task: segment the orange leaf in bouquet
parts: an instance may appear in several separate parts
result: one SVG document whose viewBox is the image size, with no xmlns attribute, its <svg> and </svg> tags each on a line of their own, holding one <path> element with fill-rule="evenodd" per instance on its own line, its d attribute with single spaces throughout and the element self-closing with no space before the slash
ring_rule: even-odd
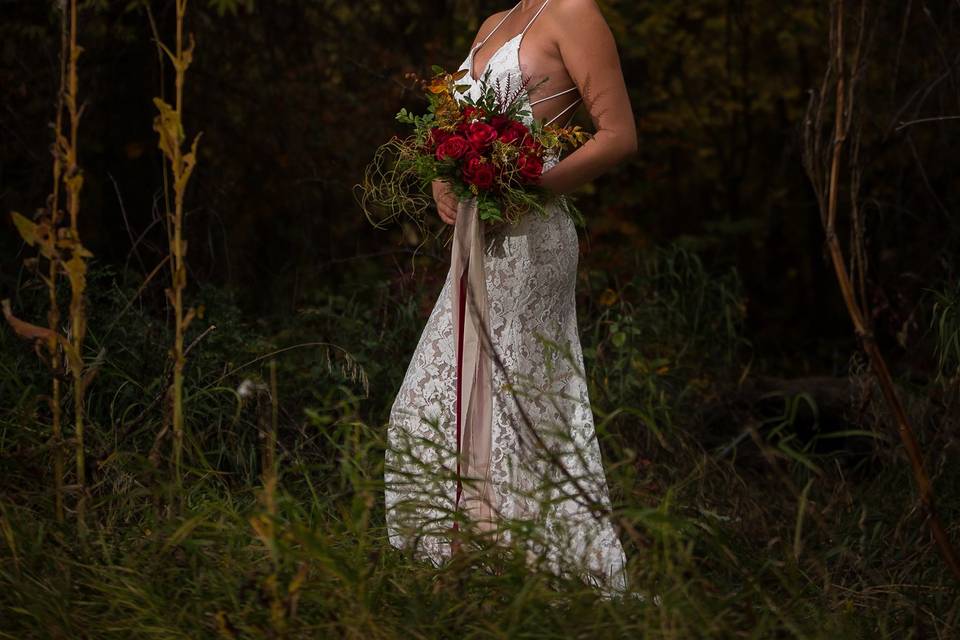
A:
<svg viewBox="0 0 960 640">
<path fill-rule="evenodd" d="M 467 70 L 463 69 L 453 73 L 442 73 L 435 75 L 429 83 L 426 88 L 430 93 L 439 94 L 448 93 L 452 95 L 456 87 L 456 83 L 467 74 Z"/>
</svg>

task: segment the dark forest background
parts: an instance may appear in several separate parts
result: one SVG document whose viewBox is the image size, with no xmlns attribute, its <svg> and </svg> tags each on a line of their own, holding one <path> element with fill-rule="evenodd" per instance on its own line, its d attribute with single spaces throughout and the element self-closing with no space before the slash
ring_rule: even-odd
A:
<svg viewBox="0 0 960 640">
<path fill-rule="evenodd" d="M 264 4 L 224 1 L 194 3 L 190 20 L 198 51 L 186 95 L 186 121 L 204 137 L 189 201 L 190 266 L 195 278 L 232 287 L 252 313 L 293 312 L 314 283 L 345 280 L 368 269 L 403 269 L 412 239 L 371 229 L 351 194 L 376 146 L 398 130 L 392 116 L 401 106 L 418 107 L 422 101 L 402 74 L 426 71 L 431 63 L 457 67 L 483 17 L 500 8 L 496 2 L 273 2 Z M 825 20 L 821 2 L 704 1 L 681 3 L 613 0 L 602 4 L 618 43 L 640 133 L 641 151 L 633 160 L 584 190 L 580 200 L 590 219 L 584 242 L 583 263 L 615 278 L 630 266 L 622 257 L 636 249 L 677 239 L 703 253 L 712 265 L 736 265 L 747 285 L 749 337 L 767 355 L 781 354 L 796 367 L 829 370 L 840 364 L 832 349 L 849 350 L 850 329 L 824 255 L 816 205 L 800 160 L 800 124 L 812 89 L 817 88 L 826 59 Z M 954 71 L 959 7 L 953 2 L 881 2 L 870 58 L 870 107 L 864 151 L 872 269 L 871 285 L 886 340 L 906 366 L 923 331 L 916 314 L 921 291 L 951 278 L 958 233 L 950 215 L 958 195 L 951 154 L 958 130 L 950 120 L 896 129 L 902 121 L 950 113 L 960 93 Z M 87 109 L 81 134 L 84 168 L 93 177 L 84 193 L 83 237 L 99 260 L 147 272 L 165 252 L 157 205 L 162 167 L 151 125 L 155 110 L 151 101 L 164 84 L 150 25 L 139 3 L 95 2 L 85 16 L 81 78 Z M 31 212 L 49 191 L 49 126 L 57 86 L 59 22 L 48 2 L 4 2 L 0 89 L 3 93 L 0 209 Z M 8 291 L 17 281 L 19 243 L 5 219 L 3 278 Z M 158 29 L 169 32 L 172 3 L 154 4 Z"/>
<path fill-rule="evenodd" d="M 851 323 L 825 244 L 820 203 L 804 165 L 804 128 L 831 61 L 831 11 L 847 6 L 848 30 L 865 36 L 853 115 L 859 153 L 842 155 L 838 232 L 844 249 L 862 239 L 862 303 L 924 456 L 948 539 L 960 544 L 960 283 L 960 174 L 960 3 L 955 0 L 598 0 L 616 39 L 639 131 L 639 153 L 575 195 L 588 223 L 581 231 L 578 310 L 588 382 L 613 500 L 637 589 L 664 596 L 656 610 L 637 602 L 597 604 L 589 589 L 531 578 L 519 563 L 481 554 L 435 571 L 390 548 L 383 531 L 383 447 L 388 410 L 449 266 L 448 229 L 433 215 L 425 231 L 406 223 L 375 230 L 359 207 L 355 190 L 378 145 L 403 130 L 393 117 L 403 107 L 419 112 L 426 104 L 405 74 L 459 66 L 483 18 L 510 3 L 485 1 L 190 0 L 186 24 L 197 45 L 187 77 L 183 116 L 188 141 L 201 132 L 197 165 L 186 194 L 187 304 L 202 310 L 187 332 L 185 471 L 170 462 L 172 308 L 167 301 L 166 163 L 156 144 L 154 96 L 172 97 L 174 76 L 154 37 L 170 42 L 176 25 L 175 0 L 86 0 L 80 3 L 79 95 L 84 107 L 77 148 L 84 177 L 78 235 L 93 255 L 87 287 L 86 434 L 83 481 L 70 458 L 56 491 L 51 452 L 74 454 L 69 376 L 62 370 L 65 441 L 51 440 L 50 369 L 43 349 L 0 326 L 0 616 L 0 637 L 628 637 L 950 638 L 960 624 L 956 579 L 938 552 L 896 424 Z M 33 257 L 7 214 L 40 215 L 51 189 L 51 147 L 60 71 L 61 15 L 58 1 L 0 0 L 0 294 L 17 317 L 42 325 L 49 301 Z M 864 221 L 861 235 L 850 231 L 850 210 Z M 70 508 L 88 498 L 87 516 Z"/>
</svg>

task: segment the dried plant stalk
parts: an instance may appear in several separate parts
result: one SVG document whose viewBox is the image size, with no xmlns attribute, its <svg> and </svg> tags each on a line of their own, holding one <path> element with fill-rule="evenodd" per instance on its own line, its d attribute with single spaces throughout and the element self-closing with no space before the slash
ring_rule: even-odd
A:
<svg viewBox="0 0 960 640">
<path fill-rule="evenodd" d="M 47 346 L 50 357 L 50 366 L 53 373 L 50 404 L 51 413 L 54 466 L 55 514 L 57 522 L 64 522 L 63 476 L 64 472 L 64 451 L 62 446 L 61 383 L 59 375 L 62 364 L 60 346 L 56 337 L 59 331 L 60 313 L 56 290 L 59 272 L 59 265 L 56 259 L 49 259 L 48 266 L 47 284 L 49 301 L 48 326 L 52 334 L 47 338 Z M 59 85 L 55 123 L 55 139 L 52 147 L 53 165 L 53 184 L 48 206 L 51 228 L 55 229 L 60 224 L 60 183 L 62 176 L 63 160 L 57 141 L 63 126 L 64 95 L 66 88 L 66 60 L 68 53 L 68 31 L 66 14 L 61 13 L 61 43 Z"/>
<path fill-rule="evenodd" d="M 187 244 L 183 237 L 184 198 L 188 182 L 196 163 L 196 154 L 199 135 L 195 137 L 188 153 L 183 148 L 185 137 L 182 119 L 183 97 L 186 72 L 192 61 L 194 42 L 191 35 L 189 46 L 184 45 L 184 23 L 188 0 L 176 0 L 176 26 L 175 47 L 173 51 L 158 41 L 159 46 L 171 62 L 175 72 L 175 98 L 173 107 L 160 98 L 153 98 L 159 112 L 154 121 L 154 128 L 159 137 L 158 146 L 168 162 L 172 176 L 173 210 L 166 213 L 170 262 L 172 275 L 170 287 L 166 289 L 167 298 L 174 310 L 175 336 L 172 351 L 173 364 L 172 405 L 174 474 L 178 487 L 182 481 L 182 459 L 184 428 L 183 401 L 183 374 L 186 358 L 184 339 L 187 328 L 196 315 L 196 309 L 184 309 L 183 295 L 187 282 L 186 263 Z"/>
<path fill-rule="evenodd" d="M 819 94 L 812 97 L 805 121 L 804 142 L 804 165 L 818 198 L 827 249 L 845 305 L 885 400 L 897 425 L 899 435 L 908 455 L 920 498 L 932 535 L 945 562 L 956 577 L 960 579 L 960 562 L 937 512 L 932 484 L 924 466 L 922 453 L 909 419 L 897 392 L 885 359 L 878 346 L 869 321 L 870 315 L 864 290 L 866 259 L 863 247 L 864 226 L 861 207 L 856 203 L 862 169 L 859 163 L 859 131 L 852 127 L 857 85 L 862 69 L 862 57 L 865 45 L 866 1 L 860 1 L 859 31 L 847 65 L 844 0 L 831 0 L 831 58 Z M 838 217 L 841 169 L 848 140 L 853 145 L 848 161 L 848 170 L 850 174 L 852 263 L 859 283 L 855 285 L 837 236 L 836 226 Z M 834 122 L 831 130 L 825 123 L 826 99 L 832 89 L 834 96 Z"/>
<path fill-rule="evenodd" d="M 78 61 L 83 49 L 77 45 L 78 0 L 70 0 L 69 51 L 67 77 L 67 89 L 64 100 L 68 117 L 69 137 L 60 140 L 64 157 L 65 171 L 63 178 L 69 227 L 58 229 L 57 246 L 70 257 L 62 256 L 63 267 L 69 283 L 71 295 L 69 308 L 70 324 L 66 347 L 67 363 L 73 380 L 76 480 L 78 495 L 76 507 L 77 520 L 81 536 L 85 536 L 86 488 L 84 437 L 84 399 L 85 387 L 82 350 L 86 331 L 86 319 L 84 298 L 86 285 L 86 259 L 93 256 L 82 245 L 79 238 L 79 215 L 80 195 L 83 184 L 83 175 L 78 162 L 78 135 L 82 109 L 78 103 Z"/>
<path fill-rule="evenodd" d="M 55 335 L 60 322 L 60 312 L 56 297 L 56 289 L 57 269 L 56 262 L 50 261 L 48 273 L 48 282 L 50 305 L 48 313 L 48 325 L 54 334 L 48 337 L 47 346 L 50 356 L 50 367 L 52 372 L 50 405 L 51 415 L 51 440 L 54 445 L 53 452 L 55 507 L 55 520 L 60 523 L 64 522 L 64 474 L 65 460 L 63 444 L 61 399 L 62 395 L 61 387 L 60 372 L 62 365 L 60 347 Z"/>
<path fill-rule="evenodd" d="M 53 451 L 55 510 L 55 517 L 58 522 L 64 522 L 64 441 L 62 436 L 61 385 L 62 349 L 66 344 L 59 332 L 61 317 L 56 288 L 61 269 L 65 269 L 62 250 L 70 251 L 75 235 L 58 230 L 62 217 L 60 207 L 60 189 L 68 159 L 67 154 L 69 142 L 63 135 L 63 112 L 68 91 L 67 59 L 71 59 L 71 72 L 75 78 L 75 63 L 78 52 L 75 39 L 75 13 L 71 10 L 70 19 L 64 5 L 61 15 L 61 40 L 59 85 L 56 103 L 54 143 L 51 148 L 53 163 L 52 172 L 53 176 L 51 192 L 48 196 L 46 209 L 39 210 L 36 223 L 15 211 L 11 214 L 15 226 L 23 239 L 28 245 L 37 247 L 41 256 L 47 260 L 47 275 L 41 275 L 47 286 L 49 306 L 47 316 L 48 326 L 44 328 L 27 323 L 13 316 L 9 300 L 3 300 L 3 312 L 8 323 L 17 334 L 26 339 L 45 343 L 48 354 L 51 373 L 51 394 L 49 400 L 51 415 L 51 432 L 50 447 Z M 75 126 L 80 114 L 72 113 L 71 124 Z M 76 92 L 75 81 L 70 88 Z"/>
</svg>

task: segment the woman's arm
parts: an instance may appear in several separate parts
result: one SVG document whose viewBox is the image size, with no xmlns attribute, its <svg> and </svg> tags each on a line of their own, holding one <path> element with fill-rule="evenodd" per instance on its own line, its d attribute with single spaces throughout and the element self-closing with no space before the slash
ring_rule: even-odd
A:
<svg viewBox="0 0 960 640">
<path fill-rule="evenodd" d="M 594 0 L 555 0 L 557 6 L 553 18 L 558 46 L 568 73 L 578 88 L 594 124 L 595 135 L 542 176 L 541 186 L 551 192 L 560 194 L 572 191 L 612 168 L 624 159 L 636 153 L 638 146 L 635 121 L 624 80 L 613 35 Z"/>
</svg>

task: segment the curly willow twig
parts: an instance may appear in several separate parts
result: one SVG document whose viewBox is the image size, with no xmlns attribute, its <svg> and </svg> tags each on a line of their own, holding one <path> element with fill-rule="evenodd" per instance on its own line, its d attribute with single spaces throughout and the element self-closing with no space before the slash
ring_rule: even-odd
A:
<svg viewBox="0 0 960 640">
<path fill-rule="evenodd" d="M 388 223 L 405 214 L 410 217 L 422 231 L 424 214 L 433 204 L 433 198 L 423 189 L 423 181 L 417 170 L 412 138 L 403 139 L 395 137 L 379 147 L 365 170 L 363 182 L 355 186 L 355 195 L 361 207 L 371 224 L 377 228 L 385 228 Z"/>
</svg>

